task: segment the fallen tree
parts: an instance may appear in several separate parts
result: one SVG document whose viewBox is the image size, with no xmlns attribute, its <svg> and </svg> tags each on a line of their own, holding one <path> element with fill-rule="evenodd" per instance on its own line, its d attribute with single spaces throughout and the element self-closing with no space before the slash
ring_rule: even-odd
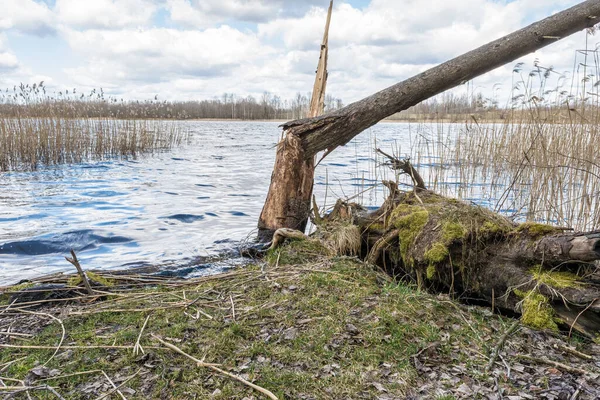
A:
<svg viewBox="0 0 600 400">
<path fill-rule="evenodd" d="M 304 231 L 310 211 L 314 170 L 314 158 L 319 152 L 326 151 L 325 155 L 348 142 L 359 133 L 383 119 L 431 97 L 559 40 L 580 30 L 594 26 L 600 19 L 600 1 L 588 0 L 465 54 L 379 92 L 339 110 L 318 117 L 288 122 L 283 125 L 284 137 L 278 145 L 276 159 L 269 190 L 258 224 L 260 241 L 269 241 L 274 231 L 280 228 L 290 228 Z"/>
<path fill-rule="evenodd" d="M 420 287 L 450 294 L 454 297 L 483 300 L 496 309 L 521 314 L 524 323 L 535 328 L 557 330 L 561 327 L 568 327 L 596 340 L 600 340 L 600 270 L 594 262 L 600 259 L 600 231 L 585 233 L 565 233 L 565 229 L 532 222 L 517 224 L 498 214 L 477 205 L 441 196 L 426 189 L 420 176 L 407 160 L 392 160 L 391 167 L 411 176 L 415 185 L 412 191 L 400 191 L 395 182 L 385 181 L 384 185 L 389 189 L 389 196 L 380 208 L 373 212 L 368 212 L 359 205 L 339 201 L 329 215 L 317 218 L 319 228 L 314 238 L 337 254 L 359 254 L 368 262 L 384 268 L 386 272 L 405 281 L 412 281 Z M 299 239 L 284 229 L 286 237 Z"/>
<path fill-rule="evenodd" d="M 416 185 L 412 192 L 400 192 L 394 182 L 384 182 L 390 190 L 390 196 L 378 211 L 368 214 L 359 206 L 340 202 L 329 216 L 322 218 L 315 212 L 315 222 L 320 227 L 317 237 L 335 254 L 359 254 L 370 262 L 384 267 L 389 273 L 414 281 L 421 287 L 430 287 L 459 296 L 473 297 L 490 303 L 493 307 L 520 313 L 524 322 L 534 327 L 556 330 L 562 323 L 596 340 L 600 335 L 600 281 L 594 261 L 600 259 L 600 232 L 580 234 L 566 233 L 558 228 L 533 223 L 517 225 L 499 215 L 474 205 L 443 197 L 429 191 L 410 162 L 390 158 L 393 167 L 410 175 Z M 386 117 L 578 31 L 593 26 L 600 20 L 600 1 L 588 0 L 429 70 L 337 111 L 317 117 L 289 122 L 283 125 L 284 137 L 279 144 L 269 192 L 259 220 L 259 240 L 269 241 L 277 230 L 274 247 L 286 236 L 302 237 L 310 211 L 315 158 L 320 151 L 327 154 Z"/>
</svg>

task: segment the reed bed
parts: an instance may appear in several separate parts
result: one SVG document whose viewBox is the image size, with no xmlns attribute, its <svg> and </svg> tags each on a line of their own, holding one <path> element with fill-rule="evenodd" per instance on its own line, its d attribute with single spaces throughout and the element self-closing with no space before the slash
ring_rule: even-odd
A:
<svg viewBox="0 0 600 400">
<path fill-rule="evenodd" d="M 522 63 L 515 66 L 513 96 L 501 120 L 486 120 L 472 114 L 460 124 L 422 122 L 413 125 L 411 148 L 414 163 L 420 166 L 428 180 L 428 187 L 440 193 L 476 202 L 521 222 L 527 220 L 547 223 L 583 231 L 600 229 L 600 164 L 597 150 L 600 139 L 600 73 L 598 51 L 578 51 L 571 82 L 567 81 L 566 77 L 536 63 L 530 73 L 524 73 Z"/>
<path fill-rule="evenodd" d="M 43 83 L 31 85 L 21 85 L 8 92 L 0 93 L 0 171 L 19 170 L 34 170 L 41 166 L 74 163 L 123 157 L 132 157 L 169 149 L 187 140 L 189 135 L 177 123 L 145 118 L 124 118 L 120 115 L 103 114 L 109 101 L 104 99 L 103 93 L 94 91 L 90 96 L 77 97 L 76 91 L 61 93 L 57 96 L 48 95 Z"/>
<path fill-rule="evenodd" d="M 55 116 L 34 118 L 25 116 L 13 118 L 0 116 L 0 171 L 19 170 L 34 170 L 41 166 L 78 163 L 93 160 L 103 160 L 118 157 L 134 157 L 168 149 L 180 144 L 188 136 L 178 125 L 162 121 L 101 119 L 86 118 L 70 119 Z"/>
</svg>

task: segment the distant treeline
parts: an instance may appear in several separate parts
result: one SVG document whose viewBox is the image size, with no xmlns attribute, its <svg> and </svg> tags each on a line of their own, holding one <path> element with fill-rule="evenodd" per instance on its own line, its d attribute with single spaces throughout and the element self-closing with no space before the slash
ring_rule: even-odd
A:
<svg viewBox="0 0 600 400">
<path fill-rule="evenodd" d="M 497 100 L 486 98 L 480 93 L 469 95 L 465 94 L 457 95 L 450 92 L 446 92 L 393 115 L 388 119 L 397 120 L 422 120 L 451 118 L 452 116 L 475 115 L 490 115 L 490 113 L 502 119 L 508 110 L 499 108 Z"/>
<path fill-rule="evenodd" d="M 293 99 L 283 99 L 266 91 L 258 98 L 251 96 L 238 96 L 232 93 L 227 93 L 209 100 L 187 101 L 160 101 L 157 95 L 153 100 L 137 101 L 128 101 L 105 95 L 102 89 L 85 94 L 80 94 L 75 90 L 48 94 L 42 81 L 40 84 L 15 86 L 12 90 L 0 91 L 0 116 L 9 117 L 36 117 L 57 116 L 65 118 L 106 118 L 129 119 L 241 119 L 245 120 L 276 119 L 289 120 L 307 117 L 311 95 L 298 93 Z M 330 111 L 343 107 L 343 100 L 327 94 L 325 101 L 325 110 Z"/>
</svg>

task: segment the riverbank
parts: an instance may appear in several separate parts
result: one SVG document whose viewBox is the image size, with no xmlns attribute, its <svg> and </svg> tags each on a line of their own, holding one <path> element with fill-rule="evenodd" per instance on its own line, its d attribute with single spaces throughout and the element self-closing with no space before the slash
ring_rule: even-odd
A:
<svg viewBox="0 0 600 400">
<path fill-rule="evenodd" d="M 271 263 L 260 263 L 226 273 L 187 281 L 104 274 L 94 296 L 82 295 L 74 302 L 56 302 L 32 309 L 12 303 L 5 288 L 0 313 L 0 382 L 0 393 L 16 393 L 14 398 L 26 398 L 26 391 L 40 398 L 95 398 L 250 399 L 269 398 L 257 389 L 262 389 L 281 399 L 449 399 L 502 398 L 594 399 L 600 397 L 599 366 L 600 346 L 575 337 L 568 342 L 564 336 L 530 330 L 480 307 L 466 307 L 444 296 L 433 296 L 394 282 L 386 275 L 352 258 L 332 258 L 296 242 L 267 257 Z M 65 277 L 58 281 L 75 285 L 78 277 Z M 501 337 L 516 327 L 500 347 Z M 174 351 L 173 345 L 196 360 Z M 496 349 L 501 349 L 497 358 L 493 356 Z"/>
</svg>

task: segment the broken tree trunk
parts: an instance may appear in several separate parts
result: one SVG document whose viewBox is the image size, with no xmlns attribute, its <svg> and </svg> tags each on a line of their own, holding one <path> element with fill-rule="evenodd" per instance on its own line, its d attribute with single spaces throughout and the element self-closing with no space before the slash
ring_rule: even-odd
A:
<svg viewBox="0 0 600 400">
<path fill-rule="evenodd" d="M 339 110 L 318 117 L 289 122 L 283 125 L 284 138 L 278 148 L 277 157 L 267 198 L 259 222 L 259 239 L 268 241 L 275 230 L 283 227 L 304 230 L 309 213 L 313 173 L 307 174 L 302 171 L 309 170 L 313 158 L 321 151 L 330 151 L 348 142 L 359 133 L 383 119 L 449 89 L 581 30 L 594 26 L 600 19 L 600 1 L 588 0 L 465 54 L 397 84 Z"/>
<path fill-rule="evenodd" d="M 310 203 L 312 195 L 315 166 L 315 156 L 306 156 L 301 141 L 296 137 L 287 134 L 278 144 L 275 165 L 267 198 L 259 219 L 259 241 L 269 242 L 276 229 L 285 228 L 295 229 L 304 232 L 307 224 L 310 211 Z M 321 46 L 320 55 L 310 106 L 309 117 L 315 117 L 323 113 L 327 78 L 328 40 L 333 4 L 333 0 L 331 0 L 328 12 L 324 35 Z"/>
<path fill-rule="evenodd" d="M 497 308 L 522 314 L 523 322 L 535 328 L 557 330 L 562 325 L 576 330 L 594 339 L 600 338 L 600 271 L 593 261 L 600 260 L 600 232 L 564 234 L 560 228 L 534 223 L 516 224 L 497 214 L 478 206 L 443 197 L 425 189 L 402 193 L 393 182 L 385 182 L 391 194 L 379 210 L 369 214 L 359 211 L 350 217 L 360 228 L 362 240 L 362 254 L 369 262 L 382 266 L 391 274 L 416 282 L 420 287 L 450 293 L 454 296 L 482 300 Z M 344 219 L 336 215 L 331 218 Z"/>
</svg>

